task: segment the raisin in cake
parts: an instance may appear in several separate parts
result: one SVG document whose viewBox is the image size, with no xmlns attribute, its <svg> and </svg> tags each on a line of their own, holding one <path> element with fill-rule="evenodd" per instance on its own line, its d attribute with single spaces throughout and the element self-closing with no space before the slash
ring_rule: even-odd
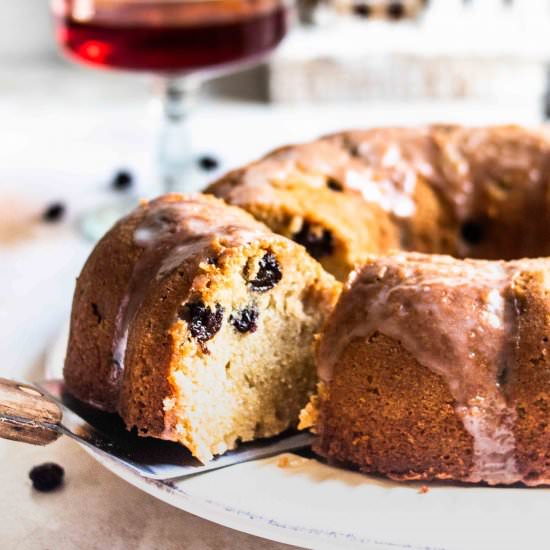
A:
<svg viewBox="0 0 550 550">
<path fill-rule="evenodd" d="M 136 427 L 139 434 L 181 442 L 203 463 L 241 442 L 277 434 L 295 423 L 316 382 L 311 342 L 337 297 L 339 286 L 301 246 L 275 234 L 242 210 L 228 206 L 216 198 L 198 194 L 185 196 L 173 194 L 145 203 L 115 225 L 97 245 L 78 278 L 73 305 L 69 343 L 64 372 L 67 388 L 79 399 L 122 416 L 128 428 Z"/>
</svg>

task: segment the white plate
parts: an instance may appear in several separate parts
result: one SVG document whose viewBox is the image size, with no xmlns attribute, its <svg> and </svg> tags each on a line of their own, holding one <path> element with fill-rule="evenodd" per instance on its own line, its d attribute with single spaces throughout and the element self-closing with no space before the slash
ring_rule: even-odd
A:
<svg viewBox="0 0 550 550">
<path fill-rule="evenodd" d="M 290 454 L 234 466 L 177 482 L 160 482 L 147 480 L 104 457 L 89 451 L 98 462 L 131 484 L 178 508 L 228 527 L 273 540 L 305 547 L 335 549 L 360 548 L 458 549 L 462 548 L 531 550 L 550 547 L 547 525 L 550 502 L 550 490 L 535 488 L 498 488 L 428 484 L 428 492 L 422 492 L 420 483 L 396 483 L 330 467 L 317 461 Z M 68 333 L 66 329 L 55 344 L 48 358 L 46 372 L 49 377 L 59 377 Z"/>
</svg>

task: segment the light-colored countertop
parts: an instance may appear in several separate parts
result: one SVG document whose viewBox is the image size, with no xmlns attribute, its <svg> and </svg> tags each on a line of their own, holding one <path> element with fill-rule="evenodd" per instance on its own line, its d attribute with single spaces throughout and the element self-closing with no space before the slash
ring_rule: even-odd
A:
<svg viewBox="0 0 550 550">
<path fill-rule="evenodd" d="M 76 70 L 21 66 L 0 69 L 0 295 L 0 376 L 26 380 L 41 378 L 44 353 L 67 318 L 75 277 L 92 245 L 80 238 L 74 226 L 79 214 L 94 205 L 115 200 L 118 195 L 106 189 L 109 179 L 117 168 L 130 167 L 142 182 L 149 177 L 153 126 L 151 110 L 146 103 L 148 88 L 144 79 L 119 79 L 114 75 L 97 76 Z M 72 442 L 63 439 L 43 449 L 0 440 L 0 485 L 3 497 L 0 501 L 0 547 L 13 549 L 130 548 L 243 549 L 273 549 L 286 547 L 224 528 L 175 509 L 142 493 L 106 471 Z M 409 124 L 430 121 L 492 122 L 499 121 L 538 122 L 533 109 L 444 103 L 391 105 L 379 103 L 287 108 L 209 100 L 200 108 L 191 122 L 198 150 L 217 153 L 223 160 L 222 170 L 251 159 L 279 144 L 306 139 L 344 127 L 380 124 Z M 50 460 L 66 468 L 66 486 L 56 493 L 40 494 L 33 491 L 27 476 L 31 466 Z M 46 225 L 36 220 L 39 212 L 52 200 L 65 201 L 69 215 L 62 223 Z"/>
</svg>

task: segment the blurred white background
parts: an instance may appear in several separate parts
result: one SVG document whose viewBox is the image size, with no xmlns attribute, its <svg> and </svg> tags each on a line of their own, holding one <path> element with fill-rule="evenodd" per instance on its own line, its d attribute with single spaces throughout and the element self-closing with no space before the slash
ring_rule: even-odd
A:
<svg viewBox="0 0 550 550">
<path fill-rule="evenodd" d="M 55 47 L 49 10 L 49 4 L 47 0 L 4 0 L 0 5 L 0 60 L 5 61 L 12 61 L 23 60 L 31 58 L 46 59 L 54 57 Z"/>
</svg>

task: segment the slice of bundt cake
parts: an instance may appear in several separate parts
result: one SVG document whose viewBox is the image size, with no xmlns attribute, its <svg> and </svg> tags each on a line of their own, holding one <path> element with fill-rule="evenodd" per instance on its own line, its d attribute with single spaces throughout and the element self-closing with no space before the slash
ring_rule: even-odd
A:
<svg viewBox="0 0 550 550">
<path fill-rule="evenodd" d="M 495 484 L 524 483 L 530 486 L 550 482 L 550 312 L 550 259 L 507 261 L 456 260 L 450 257 L 412 253 L 399 253 L 372 258 L 352 275 L 321 336 L 317 356 L 321 382 L 319 392 L 302 413 L 302 427 L 313 426 L 318 435 L 315 451 L 331 460 L 369 472 L 381 473 L 396 479 L 448 479 Z"/>
<path fill-rule="evenodd" d="M 97 245 L 78 278 L 73 305 L 70 336 L 64 372 L 67 388 L 78 398 L 109 411 L 118 411 L 129 428 L 136 427 L 139 434 L 181 442 L 202 462 L 235 446 L 237 442 L 275 435 L 296 424 L 300 409 L 304 406 L 316 382 L 312 345 L 313 338 L 337 297 L 340 285 L 300 246 L 272 232 L 243 211 L 213 197 L 198 194 L 186 196 L 172 194 L 144 204 L 114 226 Z"/>
</svg>

